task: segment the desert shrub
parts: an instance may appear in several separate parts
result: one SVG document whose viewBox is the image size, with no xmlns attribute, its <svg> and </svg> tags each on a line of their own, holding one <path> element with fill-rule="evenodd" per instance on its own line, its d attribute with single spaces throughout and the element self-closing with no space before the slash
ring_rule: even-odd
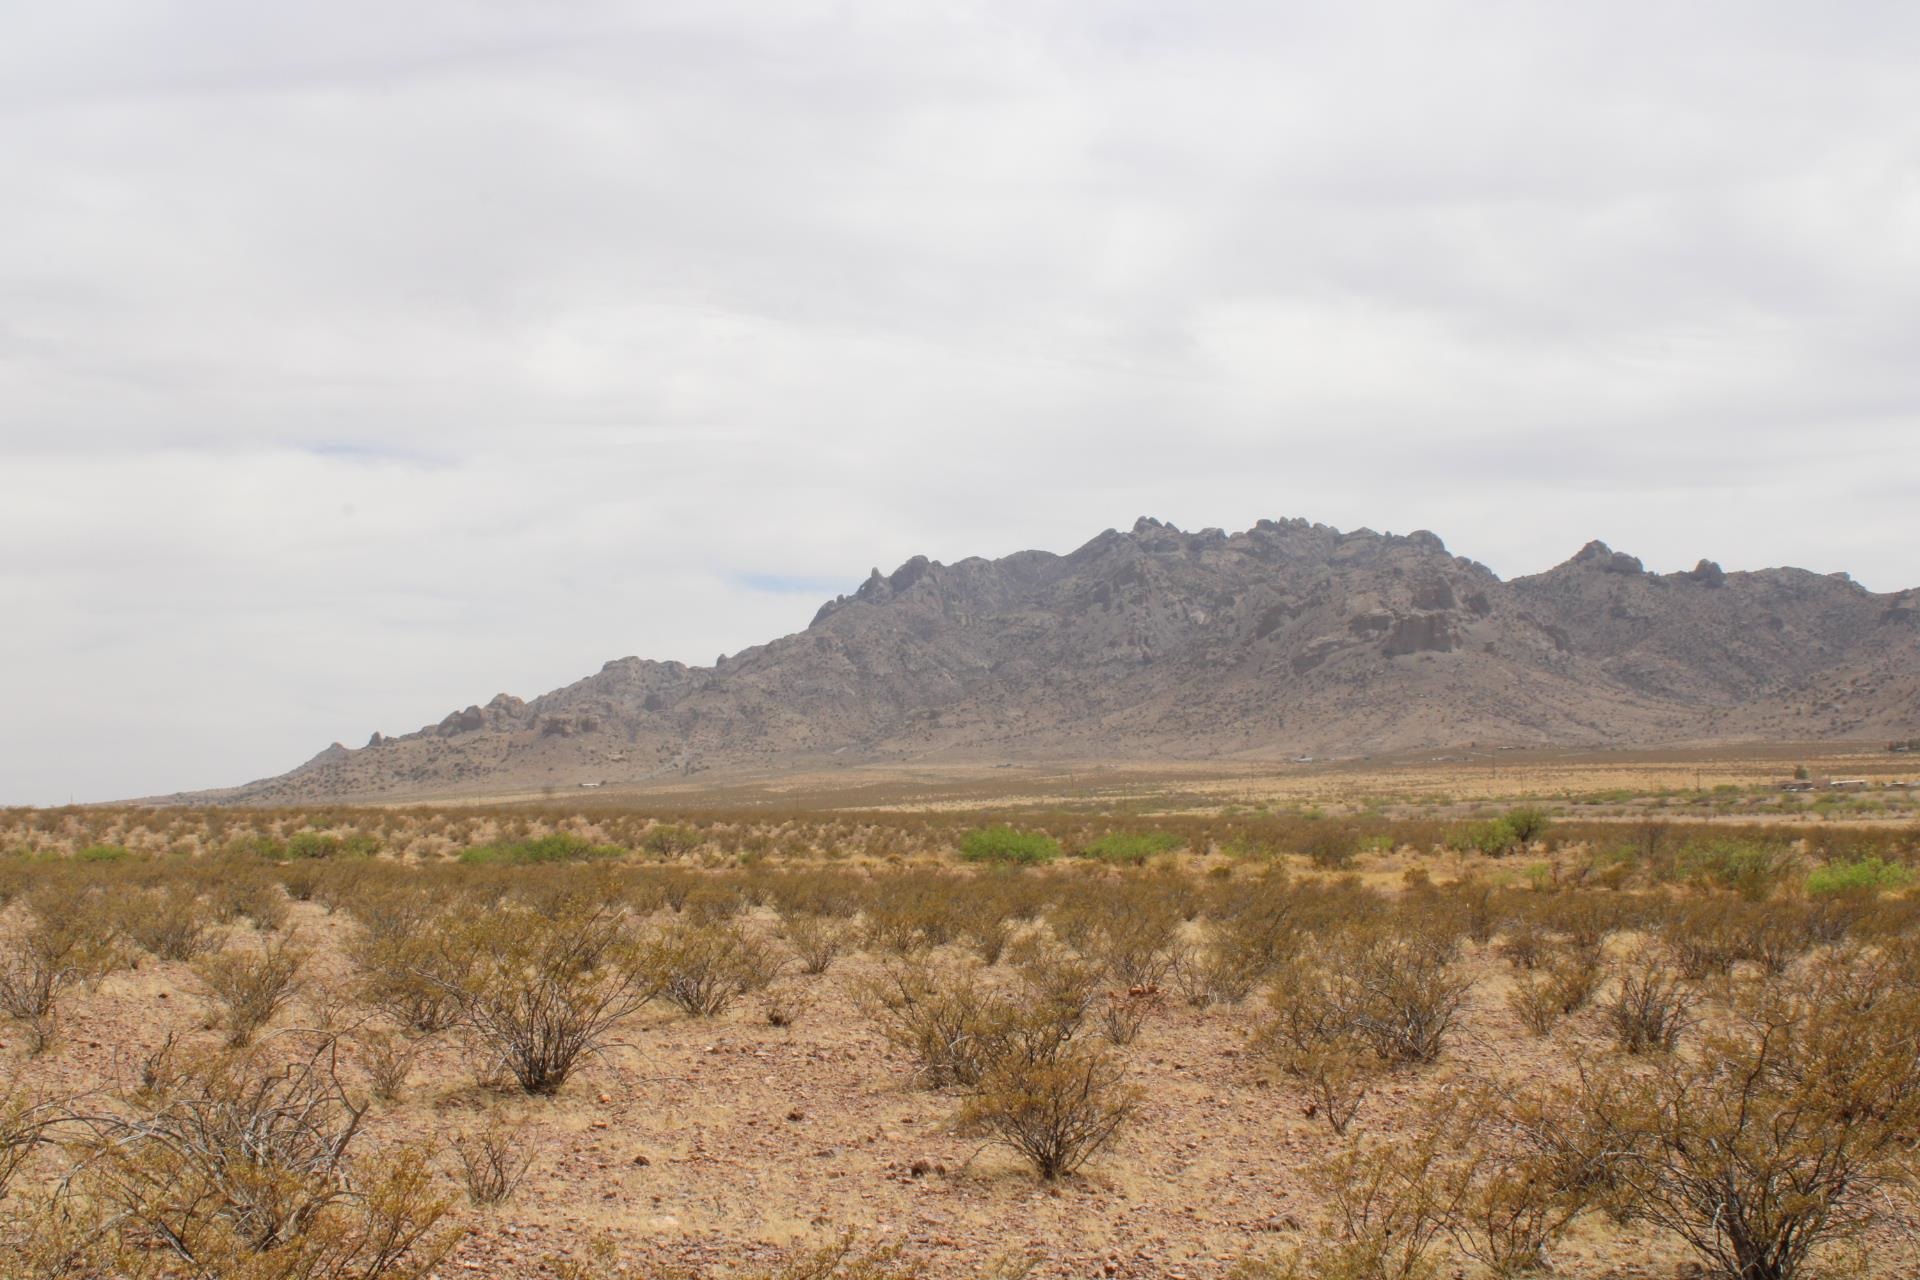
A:
<svg viewBox="0 0 1920 1280">
<path fill-rule="evenodd" d="M 341 853 L 343 845 L 340 837 L 310 830 L 295 833 L 287 839 L 285 850 L 286 857 L 293 860 L 308 859 L 328 859 Z"/>
<path fill-rule="evenodd" d="M 1606 1022 L 1619 1047 L 1629 1054 L 1671 1053 L 1691 1023 L 1695 998 L 1686 984 L 1659 953 L 1644 950 L 1623 967 L 1614 992 L 1603 1006 Z"/>
<path fill-rule="evenodd" d="M 574 862 L 618 857 L 622 851 L 610 846 L 598 846 L 579 836 L 563 832 L 556 832 L 542 837 L 505 843 L 471 847 L 460 852 L 459 861 L 467 865 L 510 865 L 519 866 Z"/>
<path fill-rule="evenodd" d="M 856 989 L 856 998 L 890 1043 L 915 1059 L 915 1083 L 924 1088 L 975 1088 L 992 1068 L 1011 1059 L 1029 1063 L 1051 1060 L 1066 1052 L 1081 1030 L 1095 996 L 1094 973 L 1068 957 L 1035 954 L 1023 960 L 1021 985 L 1013 989 L 991 990 L 970 967 L 937 968 L 892 962 Z"/>
<path fill-rule="evenodd" d="M 1552 823 L 1547 812 L 1537 807 L 1523 806 L 1509 810 L 1501 820 L 1509 832 L 1516 847 L 1522 851 L 1544 839 Z"/>
<path fill-rule="evenodd" d="M 1078 851 L 1079 855 L 1114 864 L 1139 866 L 1155 856 L 1178 849 L 1183 843 L 1180 837 L 1170 832 L 1108 832 L 1082 845 Z"/>
<path fill-rule="evenodd" d="M 1299 843 L 1301 851 L 1315 866 L 1325 870 L 1343 870 L 1352 866 L 1360 850 L 1360 838 L 1358 832 L 1346 824 L 1326 821 L 1314 823 Z"/>
<path fill-rule="evenodd" d="M 359 997 L 406 1031 L 427 1035 L 450 1028 L 460 1019 L 464 992 L 479 958 L 477 952 L 463 945 L 460 937 L 447 934 L 438 920 L 428 927 L 423 916 L 422 927 L 416 931 L 368 933 L 348 943 L 348 951 L 360 970 Z"/>
<path fill-rule="evenodd" d="M 1476 852 L 1491 857 L 1501 857 L 1515 850 L 1518 842 L 1512 827 L 1502 818 L 1485 821 L 1461 824 L 1448 833 L 1446 839 L 1447 847 L 1462 853 Z"/>
<path fill-rule="evenodd" d="M 1410 920 L 1384 925 L 1351 926 L 1322 940 L 1310 952 L 1284 970 L 1271 995 L 1279 1024 L 1274 1033 L 1295 1046 L 1351 1036 L 1368 1045 L 1382 1062 L 1430 1062 L 1440 1057 L 1448 1031 L 1460 1014 L 1472 982 L 1454 966 L 1452 940 L 1419 930 Z"/>
<path fill-rule="evenodd" d="M 768 941 L 735 924 L 688 922 L 672 923 L 644 940 L 636 953 L 635 966 L 643 984 L 692 1017 L 716 1017 L 743 994 L 764 989 L 779 975 L 783 960 Z"/>
<path fill-rule="evenodd" d="M 1326 1277 L 1330 1280 L 1419 1280 L 1432 1274 L 1434 1255 L 1445 1227 L 1442 1188 L 1432 1174 L 1439 1152 L 1438 1140 L 1431 1133 L 1409 1141 L 1355 1142 L 1309 1170 L 1310 1180 L 1326 1199 L 1329 1223 L 1321 1241 L 1280 1275 Z"/>
<path fill-rule="evenodd" d="M 810 975 L 824 974 L 853 943 L 853 931 L 844 920 L 814 915 L 798 914 L 783 917 L 781 935 L 794 951 L 800 963 L 800 972 Z"/>
<path fill-rule="evenodd" d="M 437 1227 L 448 1205 L 433 1193 L 431 1172 L 419 1150 L 405 1147 L 367 1158 L 354 1153 L 364 1111 L 340 1082 L 333 1039 L 289 1061 L 251 1053 L 214 1055 L 170 1067 L 106 1114 L 88 1116 L 69 1141 L 81 1158 L 71 1208 L 90 1213 L 97 1237 L 169 1254 L 178 1261 L 178 1274 L 200 1277 L 299 1277 L 303 1280 L 411 1280 L 431 1273 L 456 1239 Z"/>
<path fill-rule="evenodd" d="M 1199 1008 L 1216 1003 L 1237 1004 L 1249 996 L 1270 970 L 1270 965 L 1259 954 L 1210 942 L 1200 947 L 1187 946 L 1176 949 L 1169 972 L 1173 988 L 1189 1005 Z"/>
<path fill-rule="evenodd" d="M 1582 1009 L 1590 1002 L 1604 976 L 1604 968 L 1596 952 L 1568 948 L 1558 953 L 1545 965 L 1520 976 L 1509 996 L 1509 1005 L 1535 1035 L 1546 1035 L 1565 1017 Z"/>
<path fill-rule="evenodd" d="M 55 1034 L 59 993 L 75 983 L 97 979 L 120 962 L 110 926 L 102 911 L 102 898 L 75 882 L 55 881 L 36 888 L 27 898 L 28 913 L 0 940 L 0 1014 L 24 1024 L 30 1054 L 43 1052 Z"/>
<path fill-rule="evenodd" d="M 1044 1180 L 1076 1172 L 1087 1160 L 1111 1144 L 1138 1107 L 1139 1093 L 1126 1084 L 1124 1067 L 1104 1052 L 1079 1048 L 1040 1060 L 1008 1055 L 993 1063 L 961 1110 L 961 1123 L 979 1129 L 1024 1156 Z"/>
<path fill-rule="evenodd" d="M 496 1121 L 456 1134 L 451 1143 L 459 1166 L 462 1183 L 470 1203 L 478 1207 L 494 1207 L 510 1199 L 534 1164 L 537 1152 L 524 1129 Z"/>
<path fill-rule="evenodd" d="M 1474 1091 L 1430 1107 L 1423 1127 L 1439 1141 L 1438 1157 L 1430 1166 L 1443 1227 L 1458 1251 L 1501 1280 L 1551 1272 L 1549 1248 L 1592 1201 L 1596 1185 L 1591 1151 L 1585 1148 L 1577 1131 L 1570 1136 L 1561 1100 L 1552 1094 L 1516 1097 L 1489 1091 Z"/>
<path fill-rule="evenodd" d="M 1317 908 L 1325 909 L 1326 900 L 1290 883 L 1283 873 L 1273 872 L 1245 883 L 1236 882 L 1210 906 L 1211 950 L 1257 980 L 1296 955 L 1310 934 Z"/>
<path fill-rule="evenodd" d="M 1755 1280 L 1792 1280 L 1821 1246 L 1856 1235 L 1894 1212 L 1888 1194 L 1912 1187 L 1911 1134 L 1920 1122 L 1920 1061 L 1911 1048 L 1920 1020 L 1920 994 L 1886 971 L 1816 971 L 1804 980 L 1744 984 L 1736 989 L 1731 1019 L 1708 1036 L 1700 1054 L 1668 1057 L 1651 1072 L 1615 1070 L 1587 1074 L 1576 1100 L 1584 1124 L 1604 1135 L 1610 1172 L 1623 1213 L 1673 1232 L 1716 1274 Z"/>
<path fill-rule="evenodd" d="M 1733 890 L 1748 901 L 1761 901 L 1771 896 L 1792 871 L 1795 861 L 1791 850 L 1781 844 L 1730 836 L 1693 840 L 1679 851 L 1678 860 L 1686 876 L 1695 882 Z"/>
<path fill-rule="evenodd" d="M 1100 1028 L 1110 1043 L 1121 1046 L 1132 1044 L 1147 1021 L 1165 1010 L 1165 998 L 1156 987 L 1134 987 L 1121 991 L 1109 991 L 1100 1005 Z"/>
<path fill-rule="evenodd" d="M 230 1047 L 244 1047 L 298 991 L 299 974 L 311 953 L 288 935 L 257 949 L 238 947 L 207 955 L 193 962 L 194 972 L 209 990 L 221 1012 Z"/>
<path fill-rule="evenodd" d="M 959 856 L 966 861 L 1029 865 L 1049 862 L 1060 855 L 1059 842 L 1043 832 L 1021 831 L 1006 825 L 969 830 L 960 837 Z"/>
<path fill-rule="evenodd" d="M 1838 895 L 1872 896 L 1883 892 L 1905 888 L 1913 882 L 1913 874 L 1910 868 L 1875 857 L 1868 857 L 1856 861 L 1831 863 L 1810 872 L 1805 882 L 1808 894 L 1817 896 Z"/>
<path fill-rule="evenodd" d="M 618 905 L 580 900 L 558 905 L 551 914 L 510 903 L 488 912 L 471 912 L 445 923 L 450 949 L 471 959 L 458 972 L 428 977 L 454 1000 L 461 1020 L 487 1054 L 528 1094 L 555 1094 L 584 1058 L 600 1050 L 616 1022 L 638 1009 L 655 993 L 647 973 L 624 953 L 625 917 Z"/>
<path fill-rule="evenodd" d="M 1087 893 L 1051 912 L 1049 920 L 1061 937 L 1098 964 L 1122 987 L 1156 986 L 1165 980 L 1174 961 L 1176 941 L 1182 920 L 1171 905 L 1137 885 L 1113 894 Z"/>
<path fill-rule="evenodd" d="M 1520 970 L 1532 970 L 1539 965 L 1551 950 L 1551 938 L 1543 924 L 1537 918 L 1528 917 L 1514 920 L 1496 945 L 1500 955 Z"/>
<path fill-rule="evenodd" d="M 30 1156 L 45 1142 L 63 1114 L 63 1105 L 48 1100 L 20 1086 L 17 1080 L 0 1081 L 0 1203 L 7 1198 L 11 1182 Z M 0 1235 L 0 1247 L 6 1242 Z"/>
<path fill-rule="evenodd" d="M 272 872 L 254 866 L 240 867 L 222 867 L 210 876 L 204 896 L 207 912 L 216 923 L 229 923 L 245 918 L 262 931 L 273 931 L 283 926 L 288 916 L 288 900 L 277 878 Z"/>
<path fill-rule="evenodd" d="M 1683 975 L 1692 981 L 1730 973 L 1739 960 L 1755 958 L 1757 950 L 1755 930 L 1761 918 L 1749 911 L 1742 911 L 1740 902 L 1720 896 L 1682 902 L 1659 927 L 1658 935 Z"/>
<path fill-rule="evenodd" d="M 663 823 L 650 827 L 642 836 L 639 847 L 644 852 L 657 857 L 672 857 L 692 852 L 700 847 L 705 841 L 700 831 L 689 826 Z"/>
<path fill-rule="evenodd" d="M 191 885 L 177 884 L 144 895 L 135 908 L 128 911 L 122 925 L 125 935 L 134 943 L 158 959 L 173 961 L 189 961 L 209 946 L 210 912 Z"/>
<path fill-rule="evenodd" d="M 921 1088 L 969 1087 L 977 1083 L 990 1063 L 1005 1011 L 970 970 L 941 971 L 904 963 L 888 963 L 879 975 L 861 984 L 855 991 L 864 1009 L 891 1045 L 906 1052 L 915 1062 L 915 1081 Z"/>
<path fill-rule="evenodd" d="M 421 1041 L 404 1037 L 382 1027 L 360 1029 L 356 1036 L 359 1062 L 366 1073 L 374 1096 L 384 1101 L 397 1101 L 403 1090 L 421 1051 Z"/>
<path fill-rule="evenodd" d="M 55 1035 L 57 1000 L 62 989 L 80 980 L 81 972 L 71 953 L 59 944 L 65 940 L 31 926 L 3 942 L 0 954 L 0 1014 L 23 1024 L 29 1054 L 41 1054 L 51 1043 Z"/>
<path fill-rule="evenodd" d="M 77 861 L 85 863 L 115 863 L 127 861 L 134 857 L 133 852 L 123 845 L 102 843 L 87 846 L 77 851 L 74 856 Z"/>
<path fill-rule="evenodd" d="M 1292 1043 L 1274 1042 L 1282 1069 L 1295 1081 L 1307 1104 L 1307 1114 L 1322 1117 L 1336 1135 L 1345 1135 L 1379 1075 L 1379 1060 L 1370 1047 L 1351 1034 L 1336 1033 Z"/>
</svg>

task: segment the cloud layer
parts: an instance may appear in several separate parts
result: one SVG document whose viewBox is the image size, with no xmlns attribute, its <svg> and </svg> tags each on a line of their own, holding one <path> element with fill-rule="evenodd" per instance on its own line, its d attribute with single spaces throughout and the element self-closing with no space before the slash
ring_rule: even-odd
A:
<svg viewBox="0 0 1920 1280">
<path fill-rule="evenodd" d="M 286 768 L 334 739 L 408 730 L 503 688 L 531 696 L 627 652 L 699 662 L 804 625 L 819 599 L 918 552 L 943 559 L 1073 544 L 1145 512 L 1192 528 L 1298 514 L 1345 526 L 1430 527 L 1504 574 L 1539 571 L 1599 535 L 1667 570 L 1700 558 L 1850 571 L 1877 590 L 1920 584 L 1913 548 L 1920 487 L 1920 11 L 1903 4 L 1343 4 L 996 2 L 225 4 L 72 2 L 13 15 L 0 57 L 0 164 L 14 179 L 0 208 L 0 666 L 8 675 L 0 802 L 63 802 L 226 783 Z"/>
</svg>

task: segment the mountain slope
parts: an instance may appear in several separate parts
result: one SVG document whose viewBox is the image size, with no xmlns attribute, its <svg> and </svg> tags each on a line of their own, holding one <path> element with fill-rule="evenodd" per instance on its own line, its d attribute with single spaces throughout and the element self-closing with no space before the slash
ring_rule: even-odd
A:
<svg viewBox="0 0 1920 1280">
<path fill-rule="evenodd" d="M 699 771 L 765 771 L 835 762 L 907 760 L 1139 760 L 1368 752 L 1457 743 L 1589 744 L 1911 733 L 1920 714 L 1920 591 L 1875 595 L 1845 578 L 1789 569 L 1727 574 L 1707 561 L 1687 574 L 1656 575 L 1597 541 L 1552 571 L 1507 582 L 1423 532 L 1399 537 L 1293 521 L 1263 521 L 1244 533 L 1187 532 L 1144 518 L 1128 532 L 1107 531 L 1067 556 L 1035 551 L 945 565 L 918 557 L 822 607 L 809 628 L 702 668 L 627 658 L 528 703 L 503 694 L 413 733 L 351 750 L 335 745 L 291 773 L 221 794 L 259 802 L 469 793 L 604 781 L 610 785 Z"/>
</svg>

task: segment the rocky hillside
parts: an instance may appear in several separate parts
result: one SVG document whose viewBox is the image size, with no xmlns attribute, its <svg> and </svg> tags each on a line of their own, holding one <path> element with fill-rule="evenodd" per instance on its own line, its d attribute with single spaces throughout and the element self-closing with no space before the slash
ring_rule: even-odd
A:
<svg viewBox="0 0 1920 1280">
<path fill-rule="evenodd" d="M 1597 541 L 1549 572 L 1506 582 L 1425 531 L 1399 537 L 1293 521 L 1263 521 L 1243 533 L 1187 532 L 1144 518 L 1128 532 L 1107 531 L 1066 556 L 1036 551 L 946 565 L 918 557 L 822 607 L 808 629 L 703 667 L 622 657 L 581 681 L 529 701 L 503 694 L 405 736 L 375 736 L 357 751 L 335 745 L 291 773 L 218 794 L 255 802 L 412 796 L 640 782 L 672 776 L 915 760 L 1114 761 L 1346 754 L 1460 743 L 1583 745 L 1906 734 L 1920 725 L 1920 591 L 1875 595 L 1846 578 L 1790 569 L 1730 573 L 1705 560 L 1691 572 L 1658 576 Z"/>
</svg>

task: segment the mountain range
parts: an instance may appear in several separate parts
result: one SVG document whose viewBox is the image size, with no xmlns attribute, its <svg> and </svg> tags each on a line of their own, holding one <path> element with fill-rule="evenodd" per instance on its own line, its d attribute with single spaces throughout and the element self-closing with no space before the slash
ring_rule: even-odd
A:
<svg viewBox="0 0 1920 1280">
<path fill-rule="evenodd" d="M 1127 531 L 1107 530 L 1068 555 L 1037 551 L 945 564 L 918 556 L 822 606 L 807 629 L 701 666 L 629 657 L 531 701 L 501 693 L 411 733 L 329 748 L 289 773 L 202 797 L 265 803 L 468 795 L 861 765 L 950 762 L 1134 762 L 1348 755 L 1453 745 L 1598 746 L 1903 736 L 1920 730 L 1920 589 L 1877 595 L 1846 577 L 1786 568 L 1732 573 L 1705 559 L 1689 572 L 1659 574 L 1597 540 L 1548 572 L 1506 580 L 1424 531 L 1398 536 L 1292 520 L 1263 520 L 1244 532 L 1188 531 L 1145 517 Z"/>
</svg>

